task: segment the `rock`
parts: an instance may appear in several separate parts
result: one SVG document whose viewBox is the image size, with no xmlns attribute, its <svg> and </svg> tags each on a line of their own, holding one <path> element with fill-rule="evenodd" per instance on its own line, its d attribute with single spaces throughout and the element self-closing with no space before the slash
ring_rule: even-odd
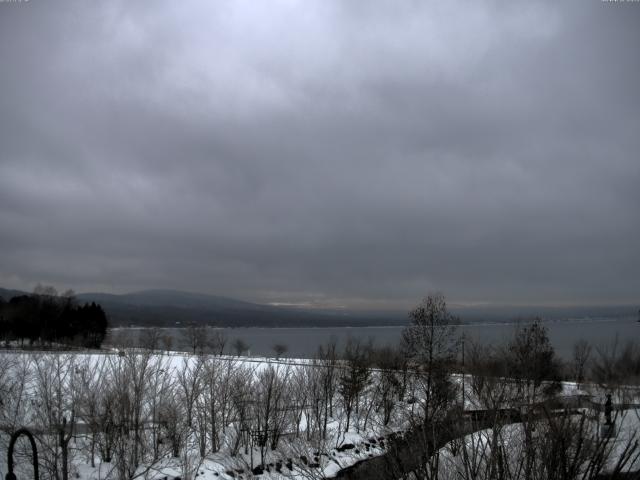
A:
<svg viewBox="0 0 640 480">
<path fill-rule="evenodd" d="M 256 475 L 260 475 L 264 473 L 264 468 L 261 466 L 256 466 L 252 471 L 253 474 Z"/>
<path fill-rule="evenodd" d="M 336 449 L 337 451 L 341 452 L 355 448 L 355 445 L 350 443 L 347 443 L 342 445 Z"/>
</svg>

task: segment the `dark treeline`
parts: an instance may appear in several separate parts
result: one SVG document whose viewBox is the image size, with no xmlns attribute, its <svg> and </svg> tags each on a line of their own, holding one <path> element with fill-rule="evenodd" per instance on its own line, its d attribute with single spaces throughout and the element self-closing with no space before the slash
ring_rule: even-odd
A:
<svg viewBox="0 0 640 480">
<path fill-rule="evenodd" d="M 52 287 L 37 286 L 32 295 L 22 295 L 13 297 L 7 301 L 0 297 L 0 340 L 9 341 L 18 341 L 23 346 L 26 340 L 30 345 L 57 345 L 61 344 L 94 348 L 99 348 L 106 335 L 108 322 L 106 315 L 101 306 L 93 302 L 89 304 L 78 304 L 72 291 L 68 291 L 61 295 Z"/>
</svg>

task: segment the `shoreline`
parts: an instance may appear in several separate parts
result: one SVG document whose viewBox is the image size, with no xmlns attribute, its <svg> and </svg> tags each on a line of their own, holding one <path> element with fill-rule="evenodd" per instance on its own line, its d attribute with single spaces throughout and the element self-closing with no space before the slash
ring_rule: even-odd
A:
<svg viewBox="0 0 640 480">
<path fill-rule="evenodd" d="M 250 329 L 267 330 L 290 330 L 313 329 L 325 330 L 326 329 L 388 329 L 405 328 L 410 324 L 386 325 L 351 325 L 339 326 L 335 325 L 291 326 L 223 326 L 209 325 L 205 323 L 196 326 L 220 330 L 246 330 Z M 608 317 L 586 317 L 582 318 L 554 319 L 541 319 L 542 324 L 560 324 L 625 323 L 637 323 L 634 317 L 618 317 L 614 318 Z M 514 326 L 532 324 L 536 320 L 510 320 L 502 322 L 498 321 L 483 322 L 453 323 L 449 326 L 458 327 L 504 326 Z M 152 325 L 146 326 L 120 326 L 110 327 L 109 330 L 142 330 L 154 328 L 161 330 L 181 329 L 189 327 L 191 325 L 156 326 Z"/>
</svg>

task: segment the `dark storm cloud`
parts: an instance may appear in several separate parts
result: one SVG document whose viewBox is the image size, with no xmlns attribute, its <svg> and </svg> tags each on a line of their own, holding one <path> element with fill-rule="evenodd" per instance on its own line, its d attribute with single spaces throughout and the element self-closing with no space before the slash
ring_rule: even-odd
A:
<svg viewBox="0 0 640 480">
<path fill-rule="evenodd" d="M 261 300 L 361 306 L 404 306 L 431 289 L 442 290 L 455 301 L 525 303 L 637 301 L 640 288 L 640 187 L 640 92 L 640 4 L 558 2 L 262 2 L 49 2 L 33 1 L 0 4 L 0 226 L 0 285 L 26 289 L 41 281 L 64 287 L 121 291 L 149 287 L 181 288 Z"/>
</svg>

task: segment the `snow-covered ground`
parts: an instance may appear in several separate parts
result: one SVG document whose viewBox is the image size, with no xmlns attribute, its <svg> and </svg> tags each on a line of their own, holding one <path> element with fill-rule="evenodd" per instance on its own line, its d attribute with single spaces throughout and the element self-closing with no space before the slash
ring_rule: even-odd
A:
<svg viewBox="0 0 640 480">
<path fill-rule="evenodd" d="M 492 442 L 494 433 L 493 429 L 485 429 L 466 436 L 461 439 L 449 443 L 439 450 L 439 474 L 441 478 L 469 478 L 469 471 L 476 471 L 475 478 L 489 478 L 486 473 L 490 470 L 489 463 L 494 460 L 492 456 Z M 615 416 L 615 435 L 607 441 L 598 433 L 602 423 L 592 418 L 587 421 L 584 438 L 594 439 L 605 454 L 603 471 L 613 472 L 621 460 L 625 457 L 625 450 L 634 444 L 640 432 L 640 419 L 636 410 L 632 411 L 626 410 Z M 513 473 L 523 468 L 522 461 L 527 457 L 524 453 L 527 448 L 523 423 L 503 425 L 497 433 L 501 447 L 501 454 L 505 455 L 508 467 Z M 583 466 L 582 472 L 586 470 L 590 461 L 595 459 L 589 454 L 586 446 L 581 453 L 576 451 L 579 442 L 569 443 L 567 450 L 557 452 L 564 456 L 568 464 L 575 458 L 580 458 Z M 536 445 L 535 449 L 543 449 L 557 443 L 545 442 L 545 435 L 554 435 L 545 426 L 533 431 L 533 441 Z M 626 460 L 620 470 L 624 472 L 634 472 L 640 470 L 640 459 L 637 451 Z M 574 420 L 577 425 L 581 419 L 578 415 Z M 517 474 L 513 474 L 513 478 L 522 478 Z"/>
<path fill-rule="evenodd" d="M 257 474 L 264 478 L 327 478 L 358 461 L 384 454 L 389 435 L 406 430 L 419 413 L 420 402 L 394 399 L 393 411 L 385 423 L 379 396 L 383 394 L 384 377 L 382 371 L 373 371 L 357 400 L 347 429 L 344 402 L 337 387 L 333 391 L 332 412 L 327 415 L 327 436 L 323 439 L 306 432 L 319 429 L 312 416 L 311 399 L 314 386 L 304 375 L 324 367 L 305 359 L 290 359 L 198 356 L 181 353 L 159 353 L 151 356 L 142 377 L 148 390 L 145 397 L 144 432 L 158 444 L 169 430 L 160 428 L 154 412 L 156 407 L 160 410 L 171 395 L 179 395 L 193 372 L 215 367 L 220 369 L 219 390 L 211 390 L 209 402 L 226 395 L 230 411 L 220 432 L 217 448 L 201 457 L 199 442 L 204 434 L 195 427 L 177 431 L 181 436 L 179 454 L 175 457 L 164 442 L 158 455 L 147 455 L 151 462 L 143 462 L 131 476 L 147 479 L 199 478 L 208 480 L 250 478 Z M 69 418 L 75 407 L 74 435 L 70 443 L 71 478 L 98 480 L 119 478 L 116 462 L 103 461 L 96 448 L 92 454 L 88 407 L 81 387 L 89 385 L 99 397 L 109 391 L 117 377 L 104 371 L 121 372 L 128 362 L 141 368 L 144 352 L 131 350 L 122 355 L 116 351 L 87 353 L 0 352 L 0 386 L 3 390 L 0 405 L 0 425 L 6 432 L 24 425 L 38 432 L 41 459 L 60 458 L 55 451 L 57 436 L 47 428 L 55 429 L 62 417 Z M 261 407 L 255 405 L 242 423 L 232 405 L 237 384 L 223 382 L 225 368 L 247 375 L 254 393 L 264 399 L 265 380 L 272 374 L 280 378 L 285 399 L 271 406 L 287 413 L 273 417 L 282 425 L 276 449 L 263 448 L 244 437 L 243 425 L 260 426 Z M 627 409 L 617 419 L 619 434 L 614 443 L 611 458 L 619 456 L 626 440 L 637 434 L 640 427 L 637 409 Z M 472 376 L 452 375 L 459 401 L 464 403 L 466 411 L 486 408 L 472 385 Z M 564 382 L 559 395 L 566 398 L 588 396 L 598 403 L 604 402 L 604 392 L 600 387 Z M 443 475 L 461 469 L 460 442 L 455 442 L 440 450 Z M 522 425 L 516 424 L 503 427 L 500 433 L 503 442 L 516 455 L 523 440 Z M 492 430 L 484 430 L 465 437 L 462 443 L 486 455 Z M 614 393 L 613 402 L 628 404 L 638 398 L 636 389 L 619 389 Z M 44 404 L 43 389 L 49 388 L 52 400 L 60 402 L 59 411 Z M 205 397 L 208 384 L 205 375 L 198 389 L 198 396 Z M 206 415 L 207 403 L 196 398 L 192 403 Z M 6 456 L 0 455 L 0 477 L 7 472 Z M 28 469 L 28 458 L 23 456 L 16 464 L 17 469 Z M 6 452 L 8 435 L 0 432 L 0 447 Z M 186 410 L 180 405 L 176 422 L 185 422 Z M 594 417 L 589 427 L 597 430 L 599 423 Z M 410 386 L 403 398 L 412 398 Z M 628 469 L 640 468 L 635 462 Z M 265 469 L 260 467 L 263 454 Z M 202 361 L 213 362 L 202 367 Z"/>
<path fill-rule="evenodd" d="M 226 479 L 249 478 L 255 473 L 261 473 L 262 478 L 320 478 L 335 475 L 339 470 L 357 462 L 383 453 L 386 435 L 406 429 L 409 421 L 406 408 L 397 408 L 386 426 L 371 404 L 361 399 L 360 408 L 368 408 L 366 421 L 364 411 L 353 412 L 350 427 L 345 429 L 344 413 L 336 397 L 333 407 L 334 412 L 327 420 L 327 436 L 325 440 L 307 439 L 305 434 L 310 412 L 303 408 L 296 433 L 291 423 L 284 427 L 276 449 L 263 448 L 265 471 L 260 471 L 261 451 L 260 446 L 233 448 L 241 429 L 236 418 L 231 418 L 224 433 L 219 440 L 219 451 L 200 457 L 198 451 L 197 436 L 192 433 L 185 433 L 184 446 L 179 456 L 161 455 L 151 464 L 140 465 L 137 472 L 138 478 L 153 479 L 196 477 L 204 479 Z M 141 352 L 129 351 L 123 357 L 116 351 L 108 353 L 58 353 L 6 352 L 0 353 L 0 359 L 7 368 L 0 377 L 5 385 L 14 380 L 12 397 L 19 400 L 20 405 L 10 405 L 11 399 L 3 404 L 2 426 L 8 431 L 24 425 L 38 432 L 41 448 L 50 448 L 50 444 L 55 444 L 56 436 L 42 431 L 43 419 L 34 411 L 40 409 L 43 380 L 35 361 L 43 363 L 46 358 L 64 358 L 64 362 L 72 360 L 73 374 L 99 377 L 106 368 L 114 368 L 128 357 L 143 356 Z M 229 365 L 250 375 L 257 384 L 267 369 L 273 369 L 290 383 L 287 394 L 294 403 L 297 385 L 293 379 L 301 368 L 314 368 L 309 360 L 222 356 L 209 358 L 222 366 Z M 100 456 L 94 451 L 94 467 L 88 455 L 90 438 L 85 418 L 76 411 L 75 434 L 71 441 L 72 475 L 76 478 L 102 480 L 119 476 L 114 462 L 102 462 Z M 166 373 L 174 382 L 178 382 L 180 375 L 195 369 L 203 357 L 179 353 L 165 353 L 153 355 L 153 365 L 148 374 Z M 70 385 L 76 381 L 64 373 L 60 383 L 67 388 L 76 389 Z M 375 373 L 362 396 L 371 395 L 376 386 Z M 0 476 L 5 476 L 7 469 L 5 455 L 0 457 Z M 8 442 L 8 435 L 0 432 L 0 446 L 5 452 Z M 24 382 L 15 382 L 17 376 L 23 376 Z M 18 394 L 14 390 L 18 383 L 22 391 Z M 29 467 L 16 463 L 16 469 Z M 72 414 L 66 404 L 67 418 Z M 87 380 L 99 383 L 98 377 Z M 57 381 L 52 378 L 49 387 Z"/>
</svg>

